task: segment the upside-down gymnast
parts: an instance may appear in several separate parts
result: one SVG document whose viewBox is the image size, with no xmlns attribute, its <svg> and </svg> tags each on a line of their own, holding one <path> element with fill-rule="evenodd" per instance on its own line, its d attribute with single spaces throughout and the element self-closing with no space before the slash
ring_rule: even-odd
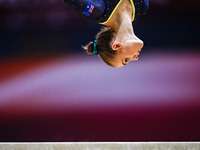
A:
<svg viewBox="0 0 200 150">
<path fill-rule="evenodd" d="M 138 60 L 138 56 L 143 46 L 143 41 L 138 38 L 134 33 L 133 29 L 132 22 L 137 19 L 142 15 L 146 14 L 148 10 L 149 4 L 149 0 L 62 0 L 66 3 L 78 11 L 82 14 L 91 19 L 96 21 L 104 26 L 96 36 L 96 38 L 94 41 L 83 47 L 87 52 L 89 54 L 99 55 L 100 58 L 107 64 L 113 67 L 121 67 L 127 64 L 129 61 Z"/>
</svg>

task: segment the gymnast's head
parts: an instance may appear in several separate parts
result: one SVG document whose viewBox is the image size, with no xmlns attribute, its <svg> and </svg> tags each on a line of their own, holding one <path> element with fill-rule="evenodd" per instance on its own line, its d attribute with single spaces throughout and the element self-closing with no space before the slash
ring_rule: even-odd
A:
<svg viewBox="0 0 200 150">
<path fill-rule="evenodd" d="M 114 30 L 109 27 L 102 27 L 102 29 L 100 31 L 97 35 L 95 40 L 87 45 L 82 47 L 87 51 L 88 54 L 92 54 L 99 55 L 100 58 L 108 65 L 114 67 L 121 67 L 125 65 L 129 62 L 138 60 L 138 56 L 143 46 L 143 42 L 133 34 L 135 36 L 130 36 L 132 37 L 121 35 L 123 36 L 117 35 L 117 34 Z M 127 34 L 125 33 L 124 33 L 125 35 Z"/>
</svg>

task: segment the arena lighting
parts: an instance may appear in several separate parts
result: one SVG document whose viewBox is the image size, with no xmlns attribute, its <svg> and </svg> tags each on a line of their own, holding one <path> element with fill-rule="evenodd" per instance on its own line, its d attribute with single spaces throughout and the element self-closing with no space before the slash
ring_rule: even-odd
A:
<svg viewBox="0 0 200 150">
<path fill-rule="evenodd" d="M 0 83 L 0 107 L 4 107 L 4 105 L 20 105 L 41 106 L 50 107 L 79 108 L 81 107 L 88 108 L 92 107 L 99 108 L 106 106 L 119 107 L 149 105 L 147 106 L 156 105 L 177 104 L 186 105 L 189 103 L 196 103 L 196 100 L 200 98 L 200 94 L 198 90 L 200 86 L 198 82 L 200 73 L 199 66 L 200 60 L 198 57 L 190 59 L 186 58 L 188 56 L 172 57 L 170 59 L 163 55 L 155 56 L 157 59 L 153 60 L 144 58 L 143 60 L 135 63 L 129 64 L 130 66 L 118 69 L 107 66 L 100 61 L 92 58 L 88 59 L 84 56 L 80 57 L 74 56 L 69 59 L 62 59 L 51 62 L 38 68 L 36 68 L 7 80 Z M 75 57 L 78 61 L 74 61 Z"/>
</svg>

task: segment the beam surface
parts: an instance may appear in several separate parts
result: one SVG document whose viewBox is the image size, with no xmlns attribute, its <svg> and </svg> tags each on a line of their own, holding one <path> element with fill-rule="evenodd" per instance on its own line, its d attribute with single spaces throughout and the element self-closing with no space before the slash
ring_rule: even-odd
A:
<svg viewBox="0 0 200 150">
<path fill-rule="evenodd" d="M 200 148 L 200 142 L 71 142 L 67 143 L 64 142 L 60 143 L 0 143 L 0 150 L 134 150 L 165 150 L 199 150 Z"/>
</svg>

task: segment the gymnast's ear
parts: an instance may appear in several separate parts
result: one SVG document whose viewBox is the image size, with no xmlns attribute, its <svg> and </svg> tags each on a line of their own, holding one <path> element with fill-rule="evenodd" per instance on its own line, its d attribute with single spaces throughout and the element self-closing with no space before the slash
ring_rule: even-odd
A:
<svg viewBox="0 0 200 150">
<path fill-rule="evenodd" d="M 115 50 L 119 50 L 121 47 L 122 49 L 123 43 L 119 42 L 114 42 L 112 45 L 112 49 Z"/>
</svg>

